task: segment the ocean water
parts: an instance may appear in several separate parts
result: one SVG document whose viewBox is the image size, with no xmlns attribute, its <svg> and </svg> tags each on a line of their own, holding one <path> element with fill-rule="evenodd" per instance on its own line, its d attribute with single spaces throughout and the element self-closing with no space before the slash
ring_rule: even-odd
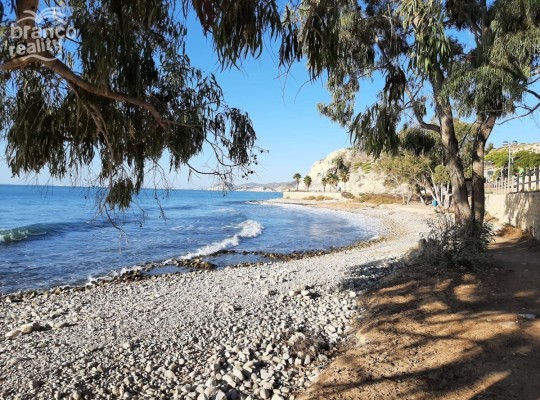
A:
<svg viewBox="0 0 540 400">
<path fill-rule="evenodd" d="M 83 284 L 89 280 L 113 274 L 149 262 L 160 262 L 173 258 L 181 259 L 208 255 L 223 249 L 285 253 L 306 250 L 321 250 L 370 239 L 377 235 L 380 230 L 377 220 L 353 214 L 289 205 L 260 204 L 262 200 L 282 197 L 280 193 L 230 192 L 224 194 L 220 192 L 183 190 L 163 191 L 143 190 L 131 211 L 110 218 L 97 214 L 95 192 L 83 188 L 0 185 L 0 294 L 33 289 L 45 289 L 61 285 Z M 243 261 L 228 254 L 211 260 L 220 266 Z"/>
</svg>

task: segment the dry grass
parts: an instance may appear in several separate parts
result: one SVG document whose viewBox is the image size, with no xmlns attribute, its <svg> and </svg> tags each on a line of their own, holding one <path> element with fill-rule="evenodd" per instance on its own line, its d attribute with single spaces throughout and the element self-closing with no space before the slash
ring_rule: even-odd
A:
<svg viewBox="0 0 540 400">
<path fill-rule="evenodd" d="M 331 197 L 320 195 L 318 196 L 308 196 L 303 198 L 303 200 L 311 200 L 320 201 L 329 200 L 333 200 L 333 198 Z"/>
<path fill-rule="evenodd" d="M 384 195 L 372 194 L 368 193 L 366 194 L 362 194 L 357 197 L 353 201 L 362 203 L 366 203 L 378 205 L 385 204 L 401 204 L 402 200 L 396 197 L 388 195 Z"/>
</svg>

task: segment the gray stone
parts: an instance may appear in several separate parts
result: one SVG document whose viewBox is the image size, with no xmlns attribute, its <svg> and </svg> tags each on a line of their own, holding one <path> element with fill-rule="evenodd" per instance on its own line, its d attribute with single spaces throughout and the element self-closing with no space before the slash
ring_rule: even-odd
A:
<svg viewBox="0 0 540 400">
<path fill-rule="evenodd" d="M 219 389 L 215 395 L 215 400 L 226 400 L 227 398 L 226 394 L 222 391 L 220 390 Z"/>
<path fill-rule="evenodd" d="M 67 321 L 60 321 L 62 322 L 57 322 L 52 325 L 52 328 L 55 329 L 61 329 L 66 327 L 70 325 L 69 324 Z"/>
<path fill-rule="evenodd" d="M 30 389 L 35 390 L 41 387 L 44 384 L 41 381 L 37 380 L 31 380 L 29 383 L 29 385 Z"/>
<path fill-rule="evenodd" d="M 235 377 L 242 381 L 245 379 L 245 375 L 242 370 L 237 367 L 234 367 L 232 372 Z"/>
<path fill-rule="evenodd" d="M 174 372 L 170 370 L 166 370 L 164 373 L 165 378 L 170 379 L 168 380 L 172 380 L 176 378 L 176 376 Z"/>
<path fill-rule="evenodd" d="M 25 334 L 29 334 L 33 332 L 39 331 L 41 327 L 39 323 L 37 322 L 33 322 L 31 323 L 25 324 L 20 327 L 19 329 L 21 333 Z"/>
<path fill-rule="evenodd" d="M 5 334 L 6 339 L 8 339 L 12 340 L 18 337 L 21 333 L 22 332 L 18 329 L 13 329 Z"/>
</svg>

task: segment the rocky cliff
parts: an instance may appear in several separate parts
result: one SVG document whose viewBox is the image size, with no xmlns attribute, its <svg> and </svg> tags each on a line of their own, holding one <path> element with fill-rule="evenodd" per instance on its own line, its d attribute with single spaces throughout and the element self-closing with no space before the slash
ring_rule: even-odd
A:
<svg viewBox="0 0 540 400">
<path fill-rule="evenodd" d="M 306 175 L 309 175 L 312 179 L 311 191 L 323 191 L 323 187 L 321 180 L 328 172 L 336 169 L 336 164 L 340 161 L 349 166 L 350 177 L 348 182 L 344 183 L 340 181 L 337 186 L 343 191 L 355 193 L 364 193 L 385 194 L 392 193 L 392 190 L 384 185 L 384 179 L 380 176 L 372 171 L 373 158 L 360 151 L 355 149 L 348 148 L 334 151 L 322 160 L 316 161 Z M 335 191 L 337 187 L 331 187 L 327 185 L 326 191 Z M 300 189 L 307 189 L 303 183 L 300 184 Z"/>
</svg>

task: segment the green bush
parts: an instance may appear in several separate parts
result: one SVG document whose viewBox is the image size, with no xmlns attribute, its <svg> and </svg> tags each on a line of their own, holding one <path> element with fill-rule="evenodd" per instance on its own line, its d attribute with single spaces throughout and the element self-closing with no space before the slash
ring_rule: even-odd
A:
<svg viewBox="0 0 540 400">
<path fill-rule="evenodd" d="M 430 230 L 426 239 L 421 241 L 420 255 L 419 262 L 424 265 L 437 268 L 474 270 L 480 268 L 486 261 L 485 257 L 489 244 L 493 241 L 494 235 L 492 225 L 488 223 L 478 224 L 477 223 L 459 224 L 454 221 L 453 215 L 447 213 L 443 213 L 429 222 Z"/>
<path fill-rule="evenodd" d="M 369 161 L 367 161 L 362 164 L 361 163 L 361 168 L 364 173 L 370 173 L 372 169 L 372 163 Z"/>
</svg>

